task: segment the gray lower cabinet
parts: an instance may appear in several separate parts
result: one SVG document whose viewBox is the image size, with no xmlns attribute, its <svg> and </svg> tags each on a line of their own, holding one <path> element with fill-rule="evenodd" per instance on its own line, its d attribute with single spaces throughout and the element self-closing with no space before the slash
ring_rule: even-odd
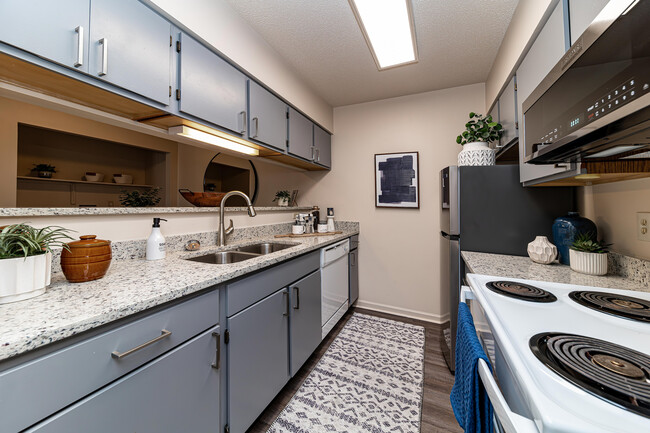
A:
<svg viewBox="0 0 650 433">
<path fill-rule="evenodd" d="M 172 47 L 170 43 L 171 25 L 168 21 L 140 2 L 132 0 L 92 0 L 90 12 L 90 27 L 89 74 L 163 104 L 169 106 L 170 64 Z"/>
<path fill-rule="evenodd" d="M 228 423 L 231 433 L 244 433 L 251 424 L 283 387 L 289 379 L 289 318 L 290 302 L 287 288 L 278 291 L 227 319 L 229 335 L 228 352 L 228 394 L 229 416 Z"/>
<path fill-rule="evenodd" d="M 286 152 L 287 140 L 287 106 L 284 102 L 255 82 L 251 80 L 248 81 L 249 91 L 249 122 L 248 133 L 249 139 L 274 148 L 282 152 Z"/>
<path fill-rule="evenodd" d="M 220 371 L 212 366 L 217 360 L 217 335 L 220 327 L 215 327 L 201 334 L 171 351 L 33 427 L 27 432 L 52 433 L 91 432 L 97 433 L 134 432 L 142 433 L 220 432 Z M 76 377 L 70 376 L 67 380 L 74 381 Z"/>
<path fill-rule="evenodd" d="M 350 251 L 349 256 L 349 305 L 351 305 L 358 300 L 359 294 L 359 255 L 359 249 L 355 248 Z"/>
<path fill-rule="evenodd" d="M 62 1 L 40 0 L 2 0 L 0 4 L 0 17 L 4 18 L 0 27 L 0 41 L 65 66 L 87 72 L 88 68 L 88 41 L 90 6 L 90 0 L 70 0 Z"/>
<path fill-rule="evenodd" d="M 180 34 L 180 67 L 179 88 L 180 92 L 179 111 L 219 126 L 241 135 L 246 134 L 246 91 L 247 77 L 234 67 L 197 41 L 185 34 Z"/>
<path fill-rule="evenodd" d="M 292 284 L 289 288 L 291 298 L 290 333 L 291 363 L 291 376 L 295 375 L 298 370 L 315 350 L 321 341 L 321 275 L 319 270 Z"/>
<path fill-rule="evenodd" d="M 288 152 L 292 155 L 297 156 L 312 161 L 314 158 L 314 125 L 309 119 L 291 107 L 289 109 L 289 139 Z"/>
<path fill-rule="evenodd" d="M 314 141 L 315 153 L 314 162 L 329 168 L 331 167 L 331 137 L 329 133 L 318 126 L 314 125 Z"/>
</svg>

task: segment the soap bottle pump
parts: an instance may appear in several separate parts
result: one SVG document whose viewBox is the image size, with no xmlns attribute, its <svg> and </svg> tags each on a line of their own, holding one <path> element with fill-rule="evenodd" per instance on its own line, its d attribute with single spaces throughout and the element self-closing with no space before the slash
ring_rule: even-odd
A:
<svg viewBox="0 0 650 433">
<path fill-rule="evenodd" d="M 152 229 L 151 233 L 147 241 L 146 254 L 146 260 L 157 260 L 165 258 L 166 254 L 166 248 L 165 239 L 161 233 L 160 228 L 160 221 L 167 221 L 166 219 L 158 218 L 153 218 L 153 222 Z"/>
</svg>

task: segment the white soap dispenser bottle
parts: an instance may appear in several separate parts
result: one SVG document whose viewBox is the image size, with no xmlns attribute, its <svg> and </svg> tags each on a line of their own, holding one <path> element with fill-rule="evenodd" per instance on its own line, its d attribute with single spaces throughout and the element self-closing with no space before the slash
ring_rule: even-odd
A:
<svg viewBox="0 0 650 433">
<path fill-rule="evenodd" d="M 161 233 L 160 228 L 160 221 L 167 221 L 166 219 L 158 218 L 153 218 L 153 222 L 152 231 L 147 241 L 146 254 L 146 260 L 157 260 L 165 258 L 166 254 L 166 248 L 165 239 Z"/>
</svg>

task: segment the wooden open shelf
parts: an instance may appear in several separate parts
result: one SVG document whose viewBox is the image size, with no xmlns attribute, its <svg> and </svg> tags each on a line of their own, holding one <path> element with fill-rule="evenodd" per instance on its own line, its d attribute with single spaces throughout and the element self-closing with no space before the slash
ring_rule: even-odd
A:
<svg viewBox="0 0 650 433">
<path fill-rule="evenodd" d="M 79 180 L 62 179 L 52 178 L 43 178 L 28 176 L 17 176 L 18 180 L 38 181 L 53 182 L 65 183 L 70 184 L 86 184 L 90 185 L 113 186 L 124 187 L 147 188 L 154 188 L 154 185 L 136 184 L 124 184 L 109 182 L 95 182 Z"/>
</svg>

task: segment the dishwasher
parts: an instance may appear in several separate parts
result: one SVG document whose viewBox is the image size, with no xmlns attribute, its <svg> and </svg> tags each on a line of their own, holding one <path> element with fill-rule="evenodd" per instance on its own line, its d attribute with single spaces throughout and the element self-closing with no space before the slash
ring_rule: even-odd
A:
<svg viewBox="0 0 650 433">
<path fill-rule="evenodd" d="M 320 263 L 321 275 L 321 310 L 322 340 L 331 331 L 334 326 L 343 316 L 348 309 L 349 277 L 348 255 L 350 248 L 349 239 L 344 240 L 321 249 Z"/>
</svg>

